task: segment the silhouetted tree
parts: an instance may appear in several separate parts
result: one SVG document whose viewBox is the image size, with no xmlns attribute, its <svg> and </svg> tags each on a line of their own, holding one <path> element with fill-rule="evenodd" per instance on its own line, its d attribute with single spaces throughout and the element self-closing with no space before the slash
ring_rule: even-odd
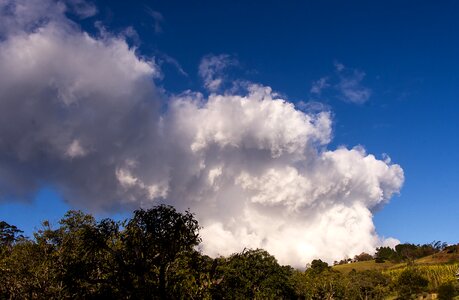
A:
<svg viewBox="0 0 459 300">
<path fill-rule="evenodd" d="M 11 247 L 11 245 L 17 241 L 22 238 L 24 238 L 22 234 L 23 232 L 13 225 L 11 225 L 4 221 L 0 221 L 0 247 Z"/>
<path fill-rule="evenodd" d="M 167 298 L 168 278 L 168 269 L 181 252 L 193 252 L 193 247 L 199 244 L 200 240 L 198 232 L 199 226 L 193 215 L 188 210 L 184 214 L 177 212 L 173 206 L 161 205 L 148 210 L 136 210 L 133 217 L 127 224 L 122 236 L 123 245 L 128 265 L 132 276 L 130 286 L 135 293 L 140 292 L 144 294 L 158 294 L 162 299 Z"/>
</svg>

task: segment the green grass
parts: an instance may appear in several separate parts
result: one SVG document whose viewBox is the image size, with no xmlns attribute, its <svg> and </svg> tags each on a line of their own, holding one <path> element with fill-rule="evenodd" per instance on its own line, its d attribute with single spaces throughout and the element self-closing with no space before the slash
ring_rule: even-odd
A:
<svg viewBox="0 0 459 300">
<path fill-rule="evenodd" d="M 459 263 L 447 263 L 443 262 L 451 260 L 445 260 L 445 257 L 438 258 L 429 256 L 416 261 L 413 265 L 429 282 L 429 290 L 436 290 L 441 284 L 453 281 L 455 281 L 455 274 L 459 267 Z M 348 273 L 354 269 L 357 271 L 372 270 L 379 270 L 390 277 L 395 282 L 400 273 L 407 268 L 407 263 L 398 263 L 400 264 L 389 262 L 381 263 L 377 263 L 373 260 L 371 261 L 358 262 L 334 266 L 333 269 L 334 269 L 343 273 Z"/>
<path fill-rule="evenodd" d="M 340 265 L 334 266 L 333 268 L 338 271 L 345 273 L 351 272 L 354 268 L 356 271 L 373 270 L 390 270 L 401 269 L 406 267 L 407 263 L 394 263 L 387 261 L 383 263 L 377 263 L 373 260 L 370 261 L 358 262 Z M 459 252 L 455 251 L 454 253 L 448 253 L 445 251 L 441 251 L 443 252 L 438 253 L 418 259 L 414 261 L 414 265 L 418 266 L 427 265 L 438 265 L 459 263 Z"/>
<path fill-rule="evenodd" d="M 372 270 L 386 270 L 400 264 L 397 264 L 387 261 L 383 263 L 377 263 L 373 260 L 369 261 L 358 262 L 352 263 L 333 266 L 333 270 L 334 269 L 343 273 L 348 273 L 354 269 L 357 271 Z"/>
<path fill-rule="evenodd" d="M 455 274 L 459 267 L 458 262 L 453 264 L 430 264 L 416 265 L 414 266 L 420 273 L 423 276 L 429 281 L 429 290 L 435 290 L 442 284 L 456 281 Z M 389 276 L 394 282 L 405 268 L 403 267 L 395 269 L 393 268 L 386 270 L 384 270 L 383 273 Z"/>
<path fill-rule="evenodd" d="M 421 258 L 415 261 L 415 263 L 420 264 L 439 264 L 452 263 L 459 262 L 459 254 L 457 253 L 449 253 L 442 252 L 435 254 Z"/>
</svg>

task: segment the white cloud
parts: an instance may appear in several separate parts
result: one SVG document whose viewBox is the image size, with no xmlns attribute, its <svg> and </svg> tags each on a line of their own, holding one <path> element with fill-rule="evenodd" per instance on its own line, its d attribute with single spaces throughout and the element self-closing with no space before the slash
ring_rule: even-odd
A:
<svg viewBox="0 0 459 300">
<path fill-rule="evenodd" d="M 328 112 L 306 113 L 296 110 L 292 104 L 273 96 L 270 88 L 254 84 L 246 95 L 212 94 L 204 101 L 201 96 L 192 97 L 188 94 L 174 99 L 165 123 L 169 133 L 179 142 L 175 145 L 186 158 L 180 161 L 169 175 L 170 180 L 181 189 L 171 189 L 168 199 L 188 199 L 173 203 L 178 206 L 195 208 L 203 226 L 203 250 L 212 255 L 229 254 L 247 247 L 263 247 L 278 257 L 281 262 L 303 267 L 312 258 L 319 257 L 331 261 L 366 251 L 370 252 L 381 243 L 373 224 L 371 211 L 387 202 L 400 188 L 403 182 L 403 170 L 397 165 L 389 164 L 368 154 L 360 147 L 349 149 L 325 150 L 331 135 L 331 118 Z M 218 188 L 214 189 L 216 174 L 218 174 Z"/>
<path fill-rule="evenodd" d="M 311 88 L 310 91 L 313 94 L 320 95 L 323 89 L 330 87 L 330 84 L 328 83 L 329 79 L 328 77 L 323 77 L 318 80 L 314 82 L 313 83 Z"/>
<path fill-rule="evenodd" d="M 339 62 L 335 61 L 334 63 L 335 69 L 339 72 L 343 71 L 345 68 L 344 64 L 343 64 Z"/>
<path fill-rule="evenodd" d="M 337 71 L 339 75 L 339 81 L 336 86 L 337 90 L 341 93 L 343 100 L 352 103 L 358 104 L 362 104 L 369 100 L 372 90 L 362 85 L 362 82 L 366 74 L 362 71 L 358 70 L 347 70 L 342 63 L 335 64 Z"/>
<path fill-rule="evenodd" d="M 78 16 L 83 19 L 91 17 L 97 14 L 97 9 L 95 5 L 94 4 L 84 0 L 65 0 L 64 2 L 66 3 L 70 10 L 76 14 Z"/>
<path fill-rule="evenodd" d="M 365 72 L 355 69 L 348 69 L 344 64 L 337 62 L 334 63 L 336 74 L 333 76 L 323 77 L 313 82 L 310 91 L 311 94 L 315 96 L 322 96 L 322 92 L 328 90 L 334 90 L 335 94 L 333 96 L 345 102 L 357 104 L 362 104 L 368 101 L 372 93 L 371 89 L 363 85 L 362 82 L 366 76 Z"/>
<path fill-rule="evenodd" d="M 359 147 L 353 148 L 328 149 L 332 133 L 332 117 L 328 111 L 301 111 L 266 86 L 251 84 L 242 92 L 217 93 L 219 85 L 217 79 L 224 80 L 223 71 L 231 59 L 225 56 L 203 58 L 200 73 L 211 93 L 208 97 L 189 91 L 170 98 L 165 112 L 161 100 L 164 96 L 152 81 L 160 71 L 154 62 L 136 55 L 123 38 L 105 34 L 98 38 L 91 37 L 65 18 L 63 4 L 43 1 L 50 9 L 44 11 L 31 0 L 20 2 L 25 8 L 10 7 L 8 26 L 0 43 L 0 174 L 0 201 L 11 197 L 29 197 L 44 181 L 55 187 L 69 204 L 91 210 L 128 209 L 151 206 L 163 202 L 194 211 L 202 227 L 202 250 L 211 255 L 229 254 L 247 247 L 264 247 L 281 261 L 301 268 L 312 259 L 318 257 L 331 261 L 366 251 L 371 252 L 375 247 L 394 240 L 378 238 L 372 220 L 372 210 L 380 207 L 399 191 L 403 183 L 403 170 L 388 159 L 379 160 Z M 38 22 L 43 14 L 47 14 L 47 22 Z"/>
<path fill-rule="evenodd" d="M 385 239 L 383 238 L 381 242 L 381 246 L 385 247 L 389 247 L 393 249 L 395 249 L 395 246 L 401 243 L 400 242 L 400 241 L 396 239 L 392 238 L 389 238 Z"/>
<path fill-rule="evenodd" d="M 162 14 L 159 12 L 152 9 L 148 7 L 145 7 L 147 13 L 152 17 L 154 22 L 154 27 L 153 25 L 156 34 L 159 34 L 163 32 L 162 23 L 164 22 L 164 18 Z"/>
<path fill-rule="evenodd" d="M 83 156 L 85 155 L 87 151 L 82 147 L 79 140 L 78 139 L 74 139 L 70 145 L 68 147 L 66 153 L 70 158 L 73 158 Z"/>
<path fill-rule="evenodd" d="M 203 58 L 200 63 L 198 72 L 202 79 L 206 88 L 212 92 L 216 92 L 220 88 L 224 81 L 223 71 L 229 67 L 232 66 L 238 65 L 238 61 L 229 55 L 225 54 L 218 55 L 208 55 Z"/>
<path fill-rule="evenodd" d="M 164 62 L 173 66 L 174 67 L 175 67 L 179 74 L 184 75 L 182 76 L 188 77 L 188 75 L 183 68 L 179 62 L 174 58 L 166 54 L 162 53 L 160 55 L 161 59 L 159 63 L 160 63 L 160 66 L 163 61 Z"/>
</svg>

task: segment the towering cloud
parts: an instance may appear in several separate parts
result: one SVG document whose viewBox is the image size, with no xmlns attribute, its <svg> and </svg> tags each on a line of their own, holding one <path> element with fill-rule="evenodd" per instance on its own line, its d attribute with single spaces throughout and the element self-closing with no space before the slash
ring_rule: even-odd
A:
<svg viewBox="0 0 459 300">
<path fill-rule="evenodd" d="M 377 159 L 360 147 L 331 150 L 327 148 L 331 138 L 331 115 L 326 111 L 306 113 L 299 110 L 291 103 L 277 97 L 270 87 L 250 84 L 245 92 L 204 95 L 189 91 L 169 98 L 155 86 L 154 79 L 160 72 L 155 63 L 136 54 L 122 36 L 112 36 L 105 32 L 101 37 L 90 36 L 66 18 L 65 14 L 78 2 L 81 14 L 82 1 L 61 2 L 28 0 L 2 0 L 0 4 L 0 193 L 0 201 L 27 199 L 44 184 L 54 186 L 66 201 L 76 207 L 97 210 L 129 209 L 166 203 L 194 211 L 202 227 L 202 250 L 211 255 L 226 255 L 247 247 L 267 249 L 282 262 L 301 267 L 317 256 L 330 261 L 373 249 L 383 241 L 376 234 L 372 220 L 372 210 L 386 203 L 403 185 L 403 172 L 399 165 Z M 215 63 L 199 70 L 211 92 L 216 90 Z M 87 16 L 92 6 L 83 6 Z"/>
</svg>

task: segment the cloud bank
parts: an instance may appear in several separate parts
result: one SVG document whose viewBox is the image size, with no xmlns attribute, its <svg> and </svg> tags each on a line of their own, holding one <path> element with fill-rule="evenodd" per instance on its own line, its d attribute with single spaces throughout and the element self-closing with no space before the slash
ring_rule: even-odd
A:
<svg viewBox="0 0 459 300">
<path fill-rule="evenodd" d="M 384 241 L 376 233 L 372 219 L 372 211 L 384 205 L 401 188 L 404 178 L 401 167 L 386 160 L 378 160 L 361 147 L 328 149 L 332 136 L 332 118 L 328 111 L 303 112 L 265 86 L 251 83 L 243 93 L 217 93 L 219 73 L 229 61 L 227 56 L 205 57 L 199 72 L 211 94 L 207 96 L 191 90 L 168 98 L 154 83 L 160 71 L 154 61 L 140 56 L 122 37 L 105 33 L 99 37 L 90 36 L 65 17 L 75 3 L 81 8 L 81 1 L 61 2 L 30 0 L 4 1 L 0 2 L 0 166 L 0 201 L 27 200 L 44 184 L 54 186 L 72 206 L 94 211 L 130 209 L 166 203 L 194 211 L 202 227 L 202 251 L 212 256 L 229 254 L 247 247 L 266 249 L 277 257 L 281 263 L 302 267 L 314 257 L 331 261 L 365 251 L 370 252 Z"/>
</svg>

